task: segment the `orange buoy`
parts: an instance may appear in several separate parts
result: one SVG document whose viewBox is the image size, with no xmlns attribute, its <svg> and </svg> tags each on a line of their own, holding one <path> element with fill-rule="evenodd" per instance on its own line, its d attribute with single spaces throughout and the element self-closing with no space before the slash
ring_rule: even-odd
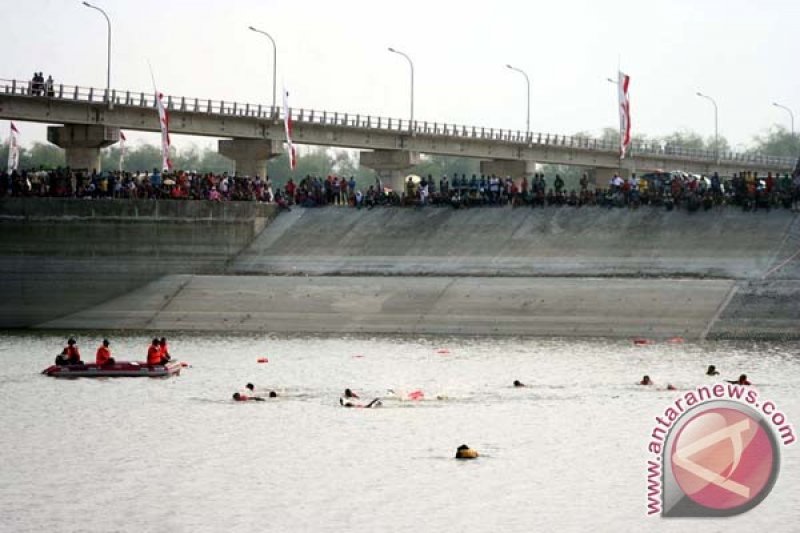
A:
<svg viewBox="0 0 800 533">
<path fill-rule="evenodd" d="M 257 359 L 257 363 L 269 363 L 268 358 L 264 357 L 262 357 Z"/>
<path fill-rule="evenodd" d="M 410 392 L 408 395 L 408 399 L 414 401 L 419 401 L 424 399 L 424 394 L 422 390 L 417 390 Z"/>
</svg>

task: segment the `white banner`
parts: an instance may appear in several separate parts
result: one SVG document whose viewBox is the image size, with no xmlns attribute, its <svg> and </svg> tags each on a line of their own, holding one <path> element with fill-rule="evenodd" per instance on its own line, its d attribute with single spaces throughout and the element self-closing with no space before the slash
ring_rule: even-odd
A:
<svg viewBox="0 0 800 533">
<path fill-rule="evenodd" d="M 18 134 L 20 133 L 12 121 L 10 124 L 10 131 L 9 144 L 7 170 L 9 174 L 18 169 L 19 163 L 19 147 Z"/>
</svg>

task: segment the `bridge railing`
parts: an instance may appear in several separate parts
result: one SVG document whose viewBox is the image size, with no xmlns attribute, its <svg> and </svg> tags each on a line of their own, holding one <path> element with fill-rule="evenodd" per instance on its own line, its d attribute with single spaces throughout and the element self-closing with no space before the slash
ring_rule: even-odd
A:
<svg viewBox="0 0 800 533">
<path fill-rule="evenodd" d="M 368 129 L 456 139 L 504 142 L 521 146 L 533 145 L 548 146 L 594 152 L 619 153 L 619 143 L 595 138 L 472 126 L 435 122 L 401 119 L 367 115 L 292 108 L 290 112 L 294 122 L 347 128 Z M 155 93 L 149 92 L 110 90 L 70 85 L 54 84 L 51 88 L 29 81 L 0 79 L 0 94 L 46 98 L 91 103 L 148 108 L 156 108 Z M 712 162 L 718 160 L 727 163 L 761 164 L 791 168 L 795 163 L 794 159 L 749 153 L 719 152 L 687 148 L 658 142 L 632 142 L 628 154 L 643 157 L 676 159 L 696 162 L 698 160 Z M 276 120 L 284 118 L 281 108 L 263 105 L 245 104 L 232 101 L 179 97 L 163 95 L 164 106 L 170 111 L 200 113 L 224 116 L 250 117 L 256 119 Z"/>
</svg>

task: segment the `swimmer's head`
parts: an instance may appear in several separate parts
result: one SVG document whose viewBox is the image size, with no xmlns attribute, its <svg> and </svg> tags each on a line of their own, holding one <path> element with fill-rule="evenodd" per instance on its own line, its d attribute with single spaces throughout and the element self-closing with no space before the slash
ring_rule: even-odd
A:
<svg viewBox="0 0 800 533">
<path fill-rule="evenodd" d="M 254 385 L 251 383 L 247 383 L 246 386 L 246 388 L 252 392 L 253 390 L 254 392 Z"/>
<path fill-rule="evenodd" d="M 741 374 L 739 377 L 739 381 L 747 381 L 747 375 L 745 374 Z"/>
<path fill-rule="evenodd" d="M 458 451 L 462 451 L 467 450 L 469 449 L 468 445 L 464 444 L 461 444 L 457 449 Z"/>
<path fill-rule="evenodd" d="M 524 385 L 518 380 L 514 380 L 513 385 L 515 387 L 523 387 Z"/>
<path fill-rule="evenodd" d="M 346 388 L 344 394 L 346 398 L 359 398 L 359 396 L 353 392 L 350 388 Z"/>
<path fill-rule="evenodd" d="M 240 393 L 236 392 L 237 393 L 234 393 L 232 397 L 233 399 L 239 401 L 241 397 Z"/>
<path fill-rule="evenodd" d="M 274 391 L 270 391 L 269 396 L 271 398 L 276 398 L 278 396 L 276 392 Z"/>
<path fill-rule="evenodd" d="M 712 374 L 716 372 L 716 368 L 715 365 L 709 365 L 707 370 L 707 374 Z"/>
</svg>

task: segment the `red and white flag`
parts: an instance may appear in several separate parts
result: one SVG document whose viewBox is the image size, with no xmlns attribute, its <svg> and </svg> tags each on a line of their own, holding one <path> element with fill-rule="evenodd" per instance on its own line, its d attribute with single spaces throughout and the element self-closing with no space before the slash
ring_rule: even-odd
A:
<svg viewBox="0 0 800 533">
<path fill-rule="evenodd" d="M 120 129 L 119 135 L 120 139 L 119 144 L 119 171 L 122 172 L 123 168 L 124 159 L 126 155 L 126 138 L 123 131 Z"/>
<path fill-rule="evenodd" d="M 629 88 L 630 77 L 620 71 L 618 75 L 619 109 L 620 115 L 620 158 L 624 159 L 631 142 L 631 122 L 630 111 Z"/>
<path fill-rule="evenodd" d="M 20 133 L 12 121 L 10 124 L 10 134 L 9 141 L 8 160 L 7 169 L 9 174 L 18 169 L 19 161 L 19 147 L 18 134 Z"/>
<path fill-rule="evenodd" d="M 293 145 L 291 136 L 292 132 L 292 127 L 291 110 L 288 104 L 288 92 L 284 87 L 283 94 L 283 103 L 284 123 L 287 146 L 289 153 L 290 167 L 293 171 L 296 167 L 297 163 L 296 149 Z"/>
<path fill-rule="evenodd" d="M 169 133 L 169 115 L 163 104 L 163 94 L 157 91 L 156 90 L 155 98 L 159 116 L 161 135 L 162 167 L 162 171 L 167 171 L 172 169 L 172 163 L 170 159 L 170 147 L 171 145 Z"/>
</svg>

